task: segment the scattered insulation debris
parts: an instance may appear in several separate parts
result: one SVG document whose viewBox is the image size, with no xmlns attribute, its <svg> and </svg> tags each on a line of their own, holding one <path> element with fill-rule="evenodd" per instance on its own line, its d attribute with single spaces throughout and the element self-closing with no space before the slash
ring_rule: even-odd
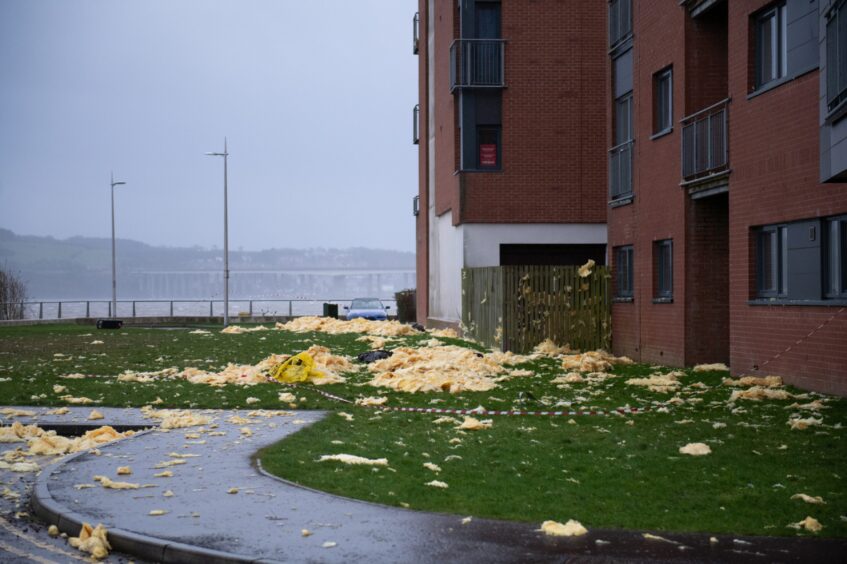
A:
<svg viewBox="0 0 847 564">
<path fill-rule="evenodd" d="M 579 354 L 566 355 L 563 357 L 562 364 L 563 369 L 568 371 L 591 372 L 606 372 L 616 365 L 632 365 L 634 361 L 627 357 L 616 357 L 605 351 L 599 350 L 597 351 L 591 351 Z"/>
<path fill-rule="evenodd" d="M 707 455 L 712 452 L 709 446 L 704 443 L 689 443 L 684 446 L 679 448 L 679 453 L 694 456 L 698 456 Z"/>
<path fill-rule="evenodd" d="M 432 471 L 437 473 L 441 472 L 441 467 L 433 463 L 430 462 L 426 462 L 422 465 L 426 468 Z"/>
<path fill-rule="evenodd" d="M 478 430 L 487 429 L 491 428 L 493 424 L 493 420 L 489 419 L 485 420 L 479 420 L 473 417 L 466 416 L 464 420 L 456 429 L 467 430 Z"/>
<path fill-rule="evenodd" d="M 117 468 L 116 473 L 118 475 L 131 475 L 132 473 L 131 467 L 127 466 L 122 466 Z"/>
<path fill-rule="evenodd" d="M 804 493 L 799 493 L 792 495 L 790 499 L 794 500 L 799 499 L 807 503 L 812 504 L 826 504 L 821 496 L 810 496 Z"/>
<path fill-rule="evenodd" d="M 799 530 L 804 529 L 808 531 L 817 533 L 822 530 L 823 526 L 818 520 L 808 515 L 805 519 L 796 523 L 790 523 L 787 527 Z"/>
<path fill-rule="evenodd" d="M 686 374 L 682 371 L 673 371 L 665 374 L 657 372 L 651 374 L 645 378 L 634 378 L 626 380 L 626 385 L 634 385 L 646 387 L 650 391 L 663 393 L 674 392 L 678 390 L 681 385 L 678 379 Z"/>
<path fill-rule="evenodd" d="M 777 387 L 782 386 L 783 383 L 781 377 L 777 376 L 768 376 L 762 377 L 747 376 L 736 379 L 724 379 L 722 384 L 727 386 L 740 387 L 758 386 L 769 387 Z"/>
<path fill-rule="evenodd" d="M 567 537 L 584 535 L 589 531 L 578 521 L 571 519 L 564 524 L 550 520 L 544 521 L 541 526 L 540 530 L 547 535 L 554 536 L 563 536 Z"/>
<path fill-rule="evenodd" d="M 582 278 L 586 278 L 591 275 L 592 271 L 596 264 L 593 259 L 589 259 L 586 263 L 579 267 L 578 271 L 578 275 Z"/>
<path fill-rule="evenodd" d="M 533 350 L 533 354 L 551 357 L 556 357 L 562 355 L 572 353 L 570 346 L 567 344 L 560 346 L 556 344 L 549 338 L 536 345 L 536 346 Z"/>
<path fill-rule="evenodd" d="M 96 402 L 90 398 L 86 397 L 76 397 L 69 395 L 63 395 L 58 398 L 70 404 L 79 405 L 86 405 Z"/>
<path fill-rule="evenodd" d="M 415 335 L 420 333 L 410 325 L 403 324 L 396 321 L 373 321 L 361 318 L 357 318 L 353 320 L 343 320 L 326 317 L 304 316 L 292 320 L 284 324 L 276 323 L 276 329 L 300 333 L 305 332 L 321 332 L 331 334 L 354 333 L 362 333 L 384 337 Z"/>
<path fill-rule="evenodd" d="M 120 481 L 113 481 L 107 477 L 97 475 L 99 476 L 94 476 L 93 480 L 100 483 L 103 488 L 119 490 L 138 489 L 140 488 L 140 484 L 138 484 Z"/>
<path fill-rule="evenodd" d="M 157 419 L 161 420 L 160 429 L 175 429 L 196 426 L 202 426 L 211 423 L 211 418 L 204 415 L 198 415 L 190 410 L 155 410 L 149 406 L 145 406 L 141 408 L 142 414 L 147 418 Z"/>
<path fill-rule="evenodd" d="M 86 419 L 91 420 L 97 420 L 104 419 L 104 415 L 100 412 L 96 410 L 92 410 Z"/>
<path fill-rule="evenodd" d="M 388 397 L 368 397 L 364 398 L 358 398 L 355 403 L 361 406 L 379 406 L 383 405 L 388 401 Z"/>
<path fill-rule="evenodd" d="M 787 424 L 789 424 L 791 430 L 804 430 L 811 426 L 820 426 L 823 422 L 823 418 L 818 418 L 810 417 L 805 419 L 797 417 L 793 417 L 788 420 Z"/>
<path fill-rule="evenodd" d="M 698 373 L 702 372 L 719 371 L 729 371 L 729 367 L 723 363 L 713 363 L 709 364 L 699 364 L 693 367 L 693 372 Z"/>
<path fill-rule="evenodd" d="M 789 392 L 783 389 L 776 389 L 755 385 L 743 390 L 734 390 L 731 395 L 728 401 L 731 403 L 739 399 L 744 400 L 759 401 L 764 399 L 775 400 L 786 400 L 794 397 Z"/>
<path fill-rule="evenodd" d="M 387 466 L 388 462 L 386 458 L 370 459 L 354 455 L 344 454 L 335 454 L 333 455 L 322 455 L 318 460 L 318 462 L 331 461 L 336 461 L 351 465 Z"/>
<path fill-rule="evenodd" d="M 107 557 L 111 548 L 107 538 L 107 530 L 102 524 L 98 524 L 97 527 L 93 527 L 89 524 L 84 522 L 78 537 L 71 537 L 67 539 L 70 546 L 84 552 L 91 554 L 92 558 L 97 560 L 101 560 Z"/>
<path fill-rule="evenodd" d="M 424 484 L 424 485 L 437 488 L 443 489 L 447 489 L 449 486 L 448 484 L 442 481 L 437 480 L 433 480 L 431 481 Z"/>
<path fill-rule="evenodd" d="M 249 333 L 253 332 L 266 331 L 270 328 L 261 325 L 253 327 L 246 327 L 235 325 L 231 325 L 220 331 L 223 334 L 238 334 Z"/>
</svg>

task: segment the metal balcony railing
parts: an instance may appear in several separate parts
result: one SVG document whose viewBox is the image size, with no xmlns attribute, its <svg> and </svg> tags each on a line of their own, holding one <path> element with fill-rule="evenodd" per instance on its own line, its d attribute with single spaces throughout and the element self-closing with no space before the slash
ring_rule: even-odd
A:
<svg viewBox="0 0 847 564">
<path fill-rule="evenodd" d="M 610 199 L 612 202 L 632 195 L 632 153 L 634 141 L 629 140 L 610 149 L 609 154 L 609 179 Z"/>
<path fill-rule="evenodd" d="M 725 99 L 717 103 L 682 119 L 682 175 L 684 181 L 690 181 L 714 175 L 728 170 L 728 107 L 729 99 Z"/>
<path fill-rule="evenodd" d="M 505 41 L 501 39 L 455 39 L 450 48 L 451 71 L 450 75 L 451 91 L 460 88 L 480 87 L 501 88 L 505 86 L 504 79 L 504 67 Z"/>
<path fill-rule="evenodd" d="M 419 12 L 414 14 L 413 21 L 413 54 L 418 54 L 419 50 L 420 32 L 420 16 Z"/>
<path fill-rule="evenodd" d="M 413 131 L 412 140 L 413 144 L 419 144 L 420 138 L 420 105 L 416 104 L 413 109 Z"/>
</svg>

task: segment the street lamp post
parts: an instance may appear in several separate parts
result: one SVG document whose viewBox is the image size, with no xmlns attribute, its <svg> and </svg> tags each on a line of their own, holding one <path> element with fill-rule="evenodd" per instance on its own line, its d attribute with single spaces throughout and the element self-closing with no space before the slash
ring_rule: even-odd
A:
<svg viewBox="0 0 847 564">
<path fill-rule="evenodd" d="M 224 142 L 224 152 L 210 152 L 204 153 L 208 156 L 221 156 L 224 160 L 224 308 L 223 321 L 224 327 L 228 327 L 229 321 L 228 311 L 229 309 L 228 301 L 229 296 L 228 285 L 229 278 L 228 257 L 228 205 L 227 182 L 227 161 L 228 157 L 227 144 L 226 136 Z"/>
<path fill-rule="evenodd" d="M 111 217 L 112 239 L 112 316 L 113 318 L 117 317 L 116 294 L 116 269 L 115 236 L 115 216 L 114 193 L 115 186 L 123 185 L 127 184 L 122 181 L 114 181 L 113 173 L 110 173 L 111 197 Z"/>
</svg>

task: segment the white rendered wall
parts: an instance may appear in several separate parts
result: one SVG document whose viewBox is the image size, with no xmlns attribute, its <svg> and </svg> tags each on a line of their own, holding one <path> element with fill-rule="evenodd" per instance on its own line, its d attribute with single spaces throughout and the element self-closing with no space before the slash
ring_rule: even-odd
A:
<svg viewBox="0 0 847 564">
<path fill-rule="evenodd" d="M 607 244 L 607 224 L 464 224 L 464 267 L 469 267 L 499 266 L 501 244 Z"/>
<path fill-rule="evenodd" d="M 463 236 L 464 226 L 452 226 L 452 212 L 448 212 L 436 218 L 433 212 L 430 215 L 429 252 L 430 261 L 429 268 L 429 318 L 456 323 L 461 322 L 461 272 L 463 265 Z"/>
</svg>

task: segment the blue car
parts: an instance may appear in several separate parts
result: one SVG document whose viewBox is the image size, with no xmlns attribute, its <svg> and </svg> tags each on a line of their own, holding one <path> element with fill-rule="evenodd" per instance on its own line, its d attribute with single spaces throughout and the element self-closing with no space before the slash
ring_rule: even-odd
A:
<svg viewBox="0 0 847 564">
<path fill-rule="evenodd" d="M 346 305 L 344 309 L 348 311 L 346 319 L 350 320 L 358 318 L 362 318 L 370 320 L 387 320 L 387 315 L 386 311 L 391 306 L 386 306 L 377 298 L 357 298 L 352 300 L 351 304 L 348 308 Z"/>
</svg>

